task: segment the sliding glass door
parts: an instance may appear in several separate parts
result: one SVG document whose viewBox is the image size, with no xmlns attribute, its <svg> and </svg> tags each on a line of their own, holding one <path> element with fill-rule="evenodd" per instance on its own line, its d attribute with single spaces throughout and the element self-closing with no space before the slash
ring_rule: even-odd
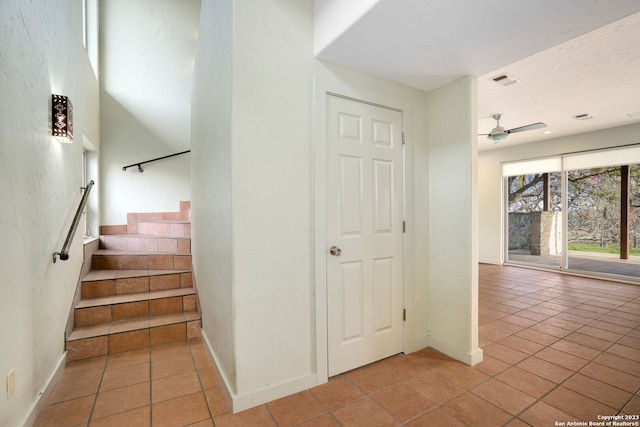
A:
<svg viewBox="0 0 640 427">
<path fill-rule="evenodd" d="M 561 174 L 557 172 L 544 172 L 507 177 L 507 195 L 508 211 L 507 215 L 508 229 L 508 260 L 517 262 L 533 264 L 556 268 L 560 268 L 562 257 L 561 231 L 562 227 L 561 200 Z"/>
<path fill-rule="evenodd" d="M 640 144 L 616 149 L 573 153 L 555 157 L 502 164 L 505 190 L 505 259 L 507 263 L 533 265 L 545 268 L 567 270 L 597 275 L 623 276 L 640 280 L 640 165 Z"/>
<path fill-rule="evenodd" d="M 561 240 L 562 230 L 561 181 L 562 176 L 560 170 L 561 163 L 559 158 L 547 158 L 528 161 L 515 164 L 504 165 L 503 170 L 505 185 L 506 214 L 505 218 L 507 239 L 506 246 L 506 260 L 511 263 L 530 264 L 543 267 L 560 269 L 562 260 L 562 244 Z"/>
</svg>

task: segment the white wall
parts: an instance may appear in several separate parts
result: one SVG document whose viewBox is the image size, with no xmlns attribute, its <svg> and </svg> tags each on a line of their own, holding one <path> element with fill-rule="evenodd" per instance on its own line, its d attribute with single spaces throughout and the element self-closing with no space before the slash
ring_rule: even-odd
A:
<svg viewBox="0 0 640 427">
<path fill-rule="evenodd" d="M 233 281 L 232 200 L 232 134 L 231 129 L 232 85 L 232 32 L 233 24 L 232 5 L 230 1 L 205 1 L 202 5 L 196 64 L 194 70 L 192 95 L 191 164 L 192 175 L 191 188 L 192 242 L 193 264 L 202 311 L 202 327 L 205 336 L 210 338 L 215 360 L 232 394 L 237 393 L 236 382 Z"/>
<path fill-rule="evenodd" d="M 64 363 L 64 331 L 82 262 L 82 236 L 79 232 L 73 242 L 69 260 L 52 263 L 52 253 L 60 250 L 81 197 L 81 170 L 83 133 L 99 145 L 99 94 L 98 85 L 82 43 L 82 5 L 78 0 L 61 0 L 57 2 L 8 0 L 0 3 L 0 91 L 5 99 L 0 105 L 0 192 L 3 198 L 0 211 L 0 334 L 0 426 L 17 426 L 34 421 L 41 395 L 52 377 Z M 69 96 L 74 106 L 74 142 L 66 145 L 51 138 L 50 99 L 52 93 Z M 16 388 L 13 396 L 7 400 L 5 378 L 11 369 L 15 370 Z"/>
<path fill-rule="evenodd" d="M 100 53 L 102 142 L 101 159 L 101 180 L 104 184 L 101 194 L 101 225 L 126 224 L 126 212 L 178 211 L 180 200 L 190 200 L 190 153 L 143 166 L 146 171 L 140 175 L 135 167 L 122 172 L 122 166 L 188 150 L 190 137 L 191 80 L 197 39 L 200 5 L 200 0 L 138 0 L 134 2 L 127 0 L 100 1 Z"/>
<path fill-rule="evenodd" d="M 508 139 L 503 148 L 483 151 L 479 153 L 478 160 L 479 182 L 478 188 L 479 202 L 479 221 L 481 225 L 479 239 L 479 258 L 480 262 L 499 264 L 503 262 L 503 242 L 502 238 L 503 224 L 501 163 L 507 161 L 521 160 L 593 149 L 640 143 L 640 125 L 636 124 L 565 137 L 508 147 Z"/>
<path fill-rule="evenodd" d="M 477 152 L 475 144 L 476 138 L 476 81 L 469 77 L 464 77 L 429 93 L 427 122 L 429 132 L 428 136 L 429 212 L 428 216 L 429 230 L 427 256 L 429 268 L 428 285 L 428 320 L 431 346 L 469 364 L 474 364 L 482 361 L 482 352 L 478 347 L 477 293 L 478 289 L 477 266 Z"/>
<path fill-rule="evenodd" d="M 477 315 L 477 293 L 474 205 L 476 151 L 472 149 L 475 135 L 475 84 L 466 78 L 442 90 L 428 103 L 430 94 L 346 68 L 319 61 L 313 58 L 313 0 L 268 0 L 258 3 L 238 0 L 203 0 L 200 35 L 194 78 L 192 136 L 192 201 L 194 266 L 203 313 L 203 333 L 225 379 L 236 411 L 315 385 L 326 379 L 326 352 L 321 349 L 327 322 L 321 299 L 327 285 L 322 283 L 324 248 L 317 230 L 323 226 L 317 205 L 322 203 L 321 158 L 325 120 L 324 100 L 327 90 L 403 109 L 408 141 L 407 279 L 405 294 L 409 311 L 405 336 L 405 349 L 412 352 L 430 344 L 429 329 L 447 351 L 467 361 L 477 360 L 477 322 L 470 320 Z M 435 257 L 428 254 L 452 236 L 456 250 Z M 437 230 L 456 226 L 452 235 L 438 234 Z M 444 117 L 446 124 L 429 126 Z M 455 180 L 440 171 L 457 173 Z M 430 216 L 443 205 L 447 211 Z"/>
<path fill-rule="evenodd" d="M 314 0 L 314 55 L 319 54 L 365 14 L 375 6 L 380 0 L 361 0 L 357 1 L 331 0 Z"/>
</svg>

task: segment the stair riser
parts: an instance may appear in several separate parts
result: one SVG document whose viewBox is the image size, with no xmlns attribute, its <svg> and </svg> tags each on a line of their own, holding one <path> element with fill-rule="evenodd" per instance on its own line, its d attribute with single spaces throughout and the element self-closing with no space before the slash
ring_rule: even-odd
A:
<svg viewBox="0 0 640 427">
<path fill-rule="evenodd" d="M 81 298 L 86 299 L 128 294 L 171 289 L 186 288 L 192 287 L 192 272 L 127 278 L 110 280 L 88 281 L 82 283 L 81 294 Z"/>
<path fill-rule="evenodd" d="M 134 251 L 160 253 L 168 253 L 191 254 L 190 238 L 171 238 L 160 237 L 156 238 L 138 237 L 114 236 L 100 236 L 100 248 L 104 249 L 126 251 Z"/>
<path fill-rule="evenodd" d="M 153 345 L 162 344 L 175 341 L 183 341 L 200 337 L 200 332 L 201 324 L 200 320 L 194 320 L 167 325 L 114 334 L 95 337 L 66 342 L 67 357 L 67 361 L 73 361 L 143 348 Z"/>
<path fill-rule="evenodd" d="M 141 318 L 155 315 L 171 313 L 179 313 L 185 311 L 196 311 L 196 299 L 195 295 L 181 296 L 148 300 L 85 308 L 79 308 L 75 309 L 75 327 L 93 326 L 114 321 Z"/>
<path fill-rule="evenodd" d="M 170 223 L 148 222 L 137 222 L 137 233 L 140 234 L 171 237 L 176 237 L 191 238 L 191 227 L 190 223 Z"/>
<path fill-rule="evenodd" d="M 94 254 L 92 258 L 92 268 L 95 270 L 191 270 L 192 260 L 192 255 L 119 255 Z"/>
</svg>

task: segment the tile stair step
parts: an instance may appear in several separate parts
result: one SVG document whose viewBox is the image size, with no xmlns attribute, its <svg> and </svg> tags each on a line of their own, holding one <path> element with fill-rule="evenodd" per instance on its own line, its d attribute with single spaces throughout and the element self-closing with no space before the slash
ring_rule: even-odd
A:
<svg viewBox="0 0 640 427">
<path fill-rule="evenodd" d="M 177 313 L 192 311 L 197 309 L 195 288 L 184 288 L 170 290 L 88 299 L 79 301 L 75 308 L 75 327 L 92 326 L 109 323 L 115 321 L 151 316 L 162 314 Z"/>
<path fill-rule="evenodd" d="M 108 323 L 97 325 L 82 327 L 76 327 L 66 340 L 68 341 L 74 341 L 82 339 L 91 338 L 105 335 L 109 335 L 138 330 L 200 320 L 200 314 L 196 311 L 187 311 L 178 313 L 166 313 L 136 318 L 112 321 Z"/>
<path fill-rule="evenodd" d="M 100 226 L 100 248 L 92 254 L 91 271 L 82 278 L 80 300 L 74 309 L 75 327 L 67 338 L 67 361 L 77 360 L 135 349 L 166 342 L 186 340 L 199 337 L 201 324 L 196 291 L 193 285 L 191 242 L 190 201 L 180 201 L 180 212 L 127 213 L 127 225 Z"/>
<path fill-rule="evenodd" d="M 104 235 L 100 236 L 100 249 L 116 250 L 137 251 L 159 253 L 170 253 L 191 254 L 191 241 L 189 237 L 170 237 L 158 235 L 146 234 L 122 234 L 118 235 Z"/>
<path fill-rule="evenodd" d="M 195 288 L 191 287 L 186 288 L 182 288 L 145 292 L 127 294 L 123 294 L 111 296 L 82 299 L 78 302 L 75 308 L 78 309 L 104 306 L 121 304 L 134 302 L 149 301 L 167 298 L 180 297 L 196 294 Z"/>
<path fill-rule="evenodd" d="M 71 361 L 131 350 L 174 341 L 182 341 L 199 337 L 201 324 L 200 315 L 196 310 L 178 313 L 164 314 L 112 322 L 106 324 L 84 327 L 76 327 L 67 340 L 66 344 L 67 356 L 67 361 Z"/>
<path fill-rule="evenodd" d="M 86 299 L 153 291 L 170 289 L 189 288 L 193 286 L 192 272 L 189 270 L 93 270 L 83 277 L 81 287 L 81 298 Z"/>
<path fill-rule="evenodd" d="M 158 221 L 141 221 L 139 220 L 135 229 L 135 234 L 155 235 L 169 237 L 180 237 L 191 238 L 191 222 L 182 220 Z"/>
<path fill-rule="evenodd" d="M 191 270 L 192 258 L 190 254 L 162 253 L 131 251 L 123 251 L 104 249 L 100 249 L 92 255 L 92 269 L 97 270 L 143 270 L 147 269 L 152 270 Z"/>
</svg>

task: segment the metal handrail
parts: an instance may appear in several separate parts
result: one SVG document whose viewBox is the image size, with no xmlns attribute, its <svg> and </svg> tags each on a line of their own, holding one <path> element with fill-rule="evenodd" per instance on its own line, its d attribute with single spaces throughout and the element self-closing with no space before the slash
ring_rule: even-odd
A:
<svg viewBox="0 0 640 427">
<path fill-rule="evenodd" d="M 134 163 L 123 167 L 121 170 L 126 171 L 128 167 L 138 166 L 138 172 L 140 173 L 144 172 L 144 169 L 140 165 L 144 164 L 164 159 L 184 154 L 190 152 L 190 149 L 185 151 L 165 156 L 160 157 L 145 161 L 141 162 Z"/>
<path fill-rule="evenodd" d="M 65 240 L 63 247 L 60 252 L 55 252 L 53 255 L 53 262 L 56 263 L 58 255 L 61 260 L 67 260 L 69 257 L 69 252 L 71 244 L 81 218 L 82 214 L 87 202 L 89 193 L 94 183 L 92 179 L 84 189 L 85 191 L 80 202 L 80 204 L 74 218 L 70 229 Z"/>
</svg>

